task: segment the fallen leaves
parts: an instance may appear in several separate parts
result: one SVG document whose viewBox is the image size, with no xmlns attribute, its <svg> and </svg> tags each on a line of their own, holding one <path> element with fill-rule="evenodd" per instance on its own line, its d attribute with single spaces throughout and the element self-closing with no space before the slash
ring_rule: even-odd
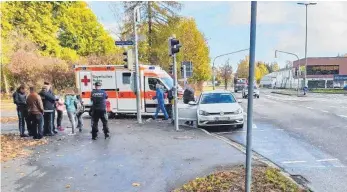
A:
<svg viewBox="0 0 347 192">
<path fill-rule="evenodd" d="M 17 157 L 22 157 L 30 155 L 32 151 L 25 148 L 31 147 L 31 149 L 35 146 L 46 144 L 49 141 L 45 138 L 44 138 L 40 140 L 34 140 L 30 137 L 26 138 L 22 138 L 18 135 L 14 134 L 2 134 L 1 137 L 1 162 L 5 162 L 9 160 L 13 159 Z"/>
<path fill-rule="evenodd" d="M 245 192 L 245 168 L 242 166 L 238 166 L 228 171 L 222 171 L 214 173 L 205 177 L 195 179 L 182 186 L 182 187 L 173 191 L 174 192 L 187 192 L 194 191 L 207 192 L 211 191 L 226 192 Z M 297 184 L 293 183 L 292 181 L 282 175 L 280 171 L 276 169 L 265 166 L 259 165 L 253 167 L 252 172 L 252 191 L 262 191 L 281 192 L 285 191 L 296 192 L 301 192 L 305 190 L 299 188 Z"/>
<path fill-rule="evenodd" d="M 68 184 L 64 187 L 66 188 L 70 188 L 71 186 L 72 185 Z"/>
<path fill-rule="evenodd" d="M 1 124 L 6 123 L 18 122 L 18 117 L 0 117 L 0 122 Z"/>
</svg>

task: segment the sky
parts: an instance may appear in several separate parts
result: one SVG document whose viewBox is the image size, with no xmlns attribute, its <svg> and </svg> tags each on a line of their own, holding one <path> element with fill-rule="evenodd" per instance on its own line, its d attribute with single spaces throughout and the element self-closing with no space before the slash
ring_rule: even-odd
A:
<svg viewBox="0 0 347 192">
<path fill-rule="evenodd" d="M 284 54 L 279 54 L 277 59 L 274 54 L 275 49 L 297 54 L 300 58 L 304 58 L 305 44 L 305 7 L 301 5 L 297 5 L 297 1 L 258 1 L 257 20 L 256 53 L 256 61 L 270 62 L 277 61 L 283 68 L 287 60 L 292 61 L 297 59 L 293 56 Z M 183 16 L 193 17 L 196 21 L 198 28 L 205 36 L 208 42 L 210 49 L 211 62 L 217 55 L 249 48 L 250 24 L 250 2 L 242 1 L 184 1 L 182 9 L 179 14 Z M 334 57 L 340 54 L 347 53 L 347 1 L 341 2 L 318 1 L 316 5 L 308 7 L 308 57 Z M 96 2 L 87 2 L 105 28 L 110 31 L 112 36 L 116 38 L 117 28 L 122 14 L 120 2 L 110 2 L 94 1 Z M 232 64 L 236 69 L 237 62 L 250 53 L 243 52 L 219 58 L 215 62 L 217 66 L 224 63 L 229 58 Z"/>
</svg>

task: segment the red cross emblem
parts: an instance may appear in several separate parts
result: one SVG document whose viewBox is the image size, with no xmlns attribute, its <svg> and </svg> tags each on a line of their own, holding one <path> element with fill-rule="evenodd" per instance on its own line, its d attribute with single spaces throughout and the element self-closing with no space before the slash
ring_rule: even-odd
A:
<svg viewBox="0 0 347 192">
<path fill-rule="evenodd" d="M 82 84 L 83 82 L 86 87 L 90 81 L 90 78 L 89 80 L 85 74 L 83 79 L 81 79 Z"/>
</svg>

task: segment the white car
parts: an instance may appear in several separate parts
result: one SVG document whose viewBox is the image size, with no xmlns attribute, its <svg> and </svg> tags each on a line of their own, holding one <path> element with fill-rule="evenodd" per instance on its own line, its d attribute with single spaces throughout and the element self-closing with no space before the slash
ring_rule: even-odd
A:
<svg viewBox="0 0 347 192">
<path fill-rule="evenodd" d="M 253 96 L 256 98 L 259 98 L 260 96 L 259 88 L 256 86 L 254 86 Z M 248 96 L 248 86 L 245 86 L 243 90 L 242 91 L 242 98 L 247 98 Z"/>
<path fill-rule="evenodd" d="M 231 92 L 225 91 L 216 90 L 214 91 L 202 92 L 197 102 L 189 102 L 189 104 L 178 104 L 178 110 L 179 120 L 192 121 L 197 122 L 197 127 L 225 126 L 231 126 L 239 128 L 243 128 L 244 121 L 244 117 L 243 110 L 239 103 Z"/>
</svg>

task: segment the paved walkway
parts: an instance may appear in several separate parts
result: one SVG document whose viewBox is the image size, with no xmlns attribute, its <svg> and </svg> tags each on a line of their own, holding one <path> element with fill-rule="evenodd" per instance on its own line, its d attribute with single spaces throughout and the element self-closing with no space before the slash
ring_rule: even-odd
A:
<svg viewBox="0 0 347 192">
<path fill-rule="evenodd" d="M 131 191 L 152 192 L 169 191 L 196 177 L 205 175 L 220 167 L 242 164 L 245 159 L 245 155 L 232 147 L 198 129 L 182 128 L 182 131 L 176 132 L 168 122 L 162 122 L 152 121 L 140 126 L 136 124 L 134 119 L 110 120 L 111 134 L 111 139 L 105 140 L 102 133 L 97 141 L 92 141 L 90 133 L 90 119 L 84 119 L 86 129 L 83 133 L 72 136 L 62 133 L 58 136 L 52 137 L 52 141 L 49 145 L 38 147 L 30 158 L 2 163 L 2 171 L 1 178 L 2 182 L 1 191 L 51 192 L 72 191 L 91 191 L 95 192 L 102 191 L 119 191 L 126 192 Z"/>
</svg>

